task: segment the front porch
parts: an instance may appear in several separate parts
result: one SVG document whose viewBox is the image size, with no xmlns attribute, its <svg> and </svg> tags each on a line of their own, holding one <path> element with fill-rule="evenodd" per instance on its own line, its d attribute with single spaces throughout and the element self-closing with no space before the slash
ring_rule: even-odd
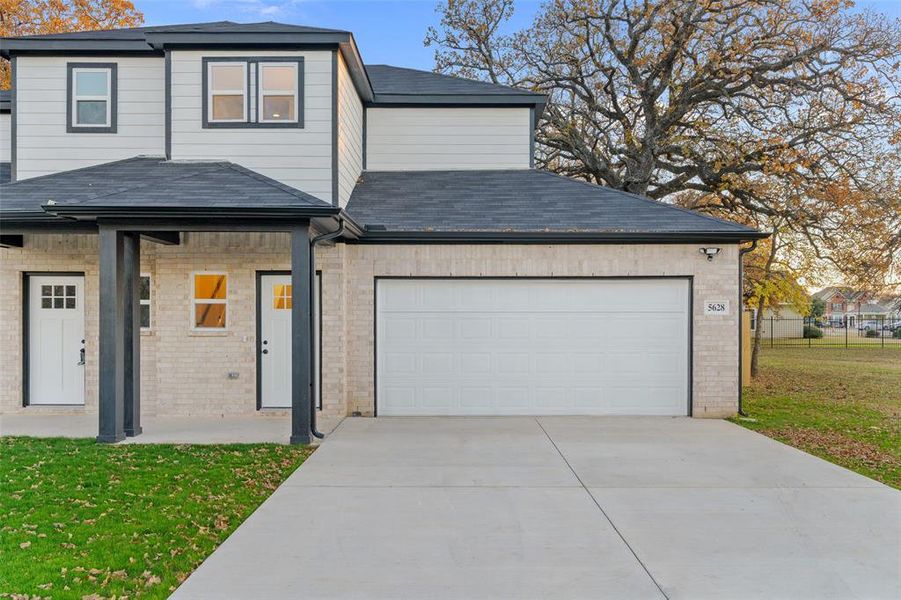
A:
<svg viewBox="0 0 901 600">
<path fill-rule="evenodd" d="M 144 432 L 140 435 L 126 438 L 125 443 L 156 444 L 202 444 L 287 443 L 291 432 L 291 417 L 285 410 L 277 414 L 261 414 L 224 417 L 174 417 L 144 416 L 143 421 Z M 97 436 L 98 414 L 81 411 L 67 413 L 49 414 L 36 410 L 0 416 L 0 437 L 11 436 L 82 438 L 93 438 Z M 328 434 L 341 422 L 339 417 L 320 419 L 317 423 L 321 431 Z"/>
<path fill-rule="evenodd" d="M 2 305 L 9 324 L 6 347 L 23 349 L 3 370 L 13 384 L 4 395 L 0 413 L 6 413 L 0 435 L 93 437 L 102 442 L 119 442 L 131 438 L 160 443 L 285 442 L 307 444 L 317 434 L 317 412 L 323 409 L 317 378 L 322 369 L 314 349 L 319 330 L 314 331 L 314 246 L 344 234 L 346 219 L 339 208 L 227 163 L 176 163 L 144 157 L 80 170 L 76 179 L 65 173 L 4 185 L 4 282 L 9 292 Z M 272 307 L 272 298 L 260 295 L 261 277 L 277 272 L 279 295 L 279 320 L 271 340 L 260 332 L 260 308 Z M 273 376 L 261 375 L 260 360 L 264 358 Z M 278 407 L 276 418 L 268 408 Z M 78 247 L 77 258 L 68 251 Z"/>
</svg>

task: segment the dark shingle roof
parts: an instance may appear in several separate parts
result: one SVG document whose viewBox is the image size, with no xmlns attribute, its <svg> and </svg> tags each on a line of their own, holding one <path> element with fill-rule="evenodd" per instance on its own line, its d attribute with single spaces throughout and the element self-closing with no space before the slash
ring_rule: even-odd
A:
<svg viewBox="0 0 901 600">
<path fill-rule="evenodd" d="M 12 90 L 0 90 L 0 112 L 10 112 L 11 110 Z"/>
<path fill-rule="evenodd" d="M 0 185 L 0 216 L 8 219 L 46 216 L 45 206 L 52 211 L 88 211 L 101 208 L 188 209 L 212 210 L 281 208 L 288 209 L 333 209 L 332 205 L 312 196 L 230 162 L 174 162 L 152 157 L 139 157 Z"/>
<path fill-rule="evenodd" d="M 81 31 L 21 36 L 28 39 L 69 40 L 102 40 L 141 41 L 145 40 L 147 34 L 158 33 L 337 33 L 347 33 L 339 30 L 278 23 L 272 21 L 252 23 L 238 23 L 230 21 L 153 26 L 100 30 Z"/>
<path fill-rule="evenodd" d="M 590 233 L 617 234 L 709 234 L 726 238 L 753 239 L 763 235 L 753 229 L 632 194 L 575 180 L 538 170 L 489 170 L 485 171 L 439 171 L 365 172 L 353 192 L 346 210 L 351 217 L 372 231 L 403 232 Z"/>
<path fill-rule="evenodd" d="M 8 183 L 11 179 L 11 162 L 0 162 L 0 184 Z M 0 202 L 2 202 L 2 198 L 0 198 Z"/>
<path fill-rule="evenodd" d="M 365 65 L 375 95 L 471 95 L 469 94 L 509 96 L 514 95 L 544 98 L 543 94 L 537 94 L 526 90 L 425 71 L 386 65 Z"/>
</svg>

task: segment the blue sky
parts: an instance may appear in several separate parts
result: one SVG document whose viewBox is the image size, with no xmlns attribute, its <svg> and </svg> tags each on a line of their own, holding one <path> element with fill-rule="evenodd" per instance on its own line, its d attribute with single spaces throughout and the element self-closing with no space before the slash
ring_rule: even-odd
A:
<svg viewBox="0 0 901 600">
<path fill-rule="evenodd" d="M 433 49 L 423 47 L 423 40 L 427 27 L 439 22 L 435 9 L 437 0 L 133 0 L 136 7 L 144 13 L 146 24 L 151 25 L 227 20 L 242 22 L 264 21 L 268 20 L 348 30 L 353 32 L 366 62 L 372 64 L 382 63 L 429 70 L 433 67 Z M 528 25 L 541 4 L 538 0 L 516 0 L 516 12 L 511 26 L 516 29 Z M 861 0 L 857 6 L 865 6 L 901 18 L 901 0 Z"/>
</svg>

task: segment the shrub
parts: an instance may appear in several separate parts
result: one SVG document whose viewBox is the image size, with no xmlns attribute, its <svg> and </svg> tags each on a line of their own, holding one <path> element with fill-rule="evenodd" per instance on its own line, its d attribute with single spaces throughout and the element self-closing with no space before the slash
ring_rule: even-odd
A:
<svg viewBox="0 0 901 600">
<path fill-rule="evenodd" d="M 803 336 L 805 339 L 809 338 L 818 339 L 823 337 L 823 332 L 820 328 L 813 325 L 805 325 L 803 328 Z"/>
<path fill-rule="evenodd" d="M 879 332 L 875 329 L 867 329 L 865 333 L 865 337 L 868 338 L 875 338 L 879 337 Z"/>
<path fill-rule="evenodd" d="M 892 336 L 895 339 L 901 339 L 901 327 L 897 327 L 899 328 L 894 329 Z"/>
</svg>

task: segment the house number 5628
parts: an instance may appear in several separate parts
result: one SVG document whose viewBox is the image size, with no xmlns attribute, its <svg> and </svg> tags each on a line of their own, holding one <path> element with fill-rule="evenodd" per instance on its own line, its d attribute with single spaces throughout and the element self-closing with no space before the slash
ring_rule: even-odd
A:
<svg viewBox="0 0 901 600">
<path fill-rule="evenodd" d="M 729 315 L 729 301 L 705 301 L 704 306 L 704 315 Z"/>
</svg>

